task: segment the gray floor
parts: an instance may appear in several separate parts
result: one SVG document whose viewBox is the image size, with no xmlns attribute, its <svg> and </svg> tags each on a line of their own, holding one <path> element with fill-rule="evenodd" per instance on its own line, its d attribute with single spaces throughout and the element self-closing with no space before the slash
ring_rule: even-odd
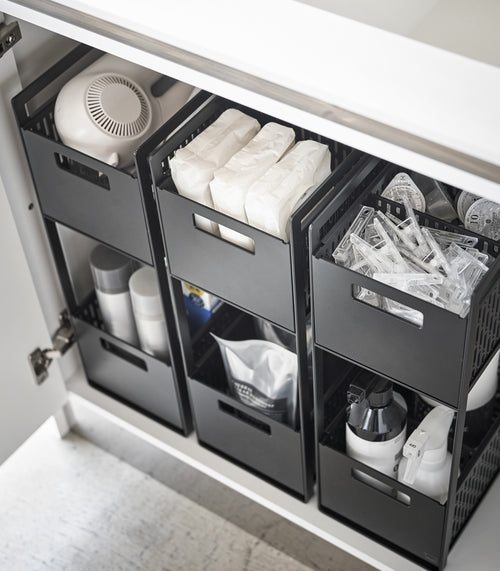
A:
<svg viewBox="0 0 500 571">
<path fill-rule="evenodd" d="M 205 476 L 164 454 L 149 450 L 138 443 L 133 454 L 134 444 L 116 428 L 102 429 L 95 420 L 90 424 L 80 417 L 76 430 L 86 438 L 73 432 L 61 441 L 52 425 L 45 426 L 0 468 L 0 569 L 12 571 L 53 570 L 175 570 L 254 571 L 317 570 L 368 571 L 369 567 Z M 120 444 L 115 452 L 121 456 L 120 447 L 127 447 L 127 457 L 136 467 L 103 450 L 113 441 Z M 98 446 L 90 441 L 102 439 Z"/>
</svg>

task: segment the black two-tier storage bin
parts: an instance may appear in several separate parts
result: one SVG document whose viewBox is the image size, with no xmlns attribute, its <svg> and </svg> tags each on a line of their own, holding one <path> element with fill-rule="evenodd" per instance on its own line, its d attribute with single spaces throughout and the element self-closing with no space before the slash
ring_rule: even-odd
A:
<svg viewBox="0 0 500 571">
<path fill-rule="evenodd" d="M 215 96 L 199 108 L 197 100 L 192 101 L 167 129 L 174 134 L 150 154 L 150 163 L 166 252 L 166 259 L 176 306 L 195 427 L 199 442 L 303 499 L 307 500 L 312 493 L 314 466 L 312 383 L 308 377 L 307 324 L 309 310 L 307 229 L 310 222 L 335 190 L 334 182 L 345 161 L 354 161 L 358 155 L 346 147 L 231 101 Z M 295 209 L 290 219 L 290 243 L 286 242 L 178 194 L 171 177 L 168 160 L 176 150 L 184 146 L 231 106 L 257 119 L 261 126 L 272 120 L 294 128 L 297 140 L 312 139 L 328 144 L 331 152 L 333 173 L 329 185 L 322 184 Z M 299 367 L 297 423 L 293 425 L 282 423 L 240 402 L 231 396 L 217 348 L 210 332 L 221 331 L 226 338 L 241 339 L 254 337 L 250 321 L 254 315 L 295 336 Z M 182 280 L 220 298 L 225 304 L 214 315 L 203 331 L 194 334 L 188 330 L 181 287 Z M 254 241 L 255 251 L 251 252 L 197 227 L 195 223 L 195 215 L 201 216 L 247 236 Z M 234 328 L 233 321 L 240 324 Z"/>
<path fill-rule="evenodd" d="M 480 442 L 471 446 L 461 440 L 459 426 L 464 422 L 463 415 L 456 411 L 447 449 L 453 456 L 448 502 L 442 504 L 396 479 L 392 478 L 349 456 L 346 451 L 345 439 L 346 423 L 346 396 L 349 382 L 362 368 L 317 347 L 315 351 L 318 428 L 318 500 L 320 510 L 361 531 L 424 566 L 442 569 L 445 565 L 448 551 L 455 541 L 500 469 L 500 393 L 496 397 Z M 430 410 L 417 394 L 394 382 L 394 390 L 403 395 L 408 406 L 407 438 Z M 373 478 L 373 486 L 365 481 L 366 476 Z"/>
<path fill-rule="evenodd" d="M 75 263 L 65 257 L 65 236 L 73 231 L 83 241 L 91 239 L 97 244 L 102 244 L 146 266 L 159 267 L 164 257 L 157 217 L 148 216 L 148 200 L 152 201 L 151 192 L 143 194 L 141 188 L 145 183 L 150 189 L 149 170 L 145 170 L 146 182 L 138 173 L 135 165 L 127 170 L 116 168 L 67 146 L 60 141 L 54 121 L 54 109 L 57 95 L 64 84 L 87 66 L 102 56 L 102 52 L 80 45 L 66 55 L 14 98 L 13 105 L 28 159 L 38 199 L 73 325 L 78 346 L 89 383 L 177 430 L 186 434 L 193 430 L 179 346 L 167 280 L 163 273 L 157 271 L 167 325 L 170 361 L 160 360 L 106 332 L 94 293 L 88 290 L 85 296 L 75 294 L 75 276 L 70 267 Z"/>
<path fill-rule="evenodd" d="M 430 568 L 443 568 L 450 548 L 498 472 L 500 465 L 500 406 L 498 393 L 491 405 L 479 439 L 470 444 L 466 436 L 466 406 L 469 390 L 497 354 L 500 336 L 500 276 L 499 243 L 479 236 L 478 248 L 496 258 L 474 292 L 469 313 L 463 318 L 335 263 L 331 255 L 363 205 L 372 206 L 403 219 L 406 215 L 403 206 L 381 197 L 380 193 L 396 173 L 406 169 L 381 161 L 375 164 L 367 156 L 337 185 L 338 191 L 332 201 L 310 226 L 310 239 L 314 350 L 314 374 L 319 506 L 322 511 L 362 531 Z M 421 397 L 429 397 L 452 408 L 455 413 L 448 448 L 453 458 L 447 503 L 442 504 L 348 456 L 345 443 L 347 392 L 349 381 L 361 371 L 393 381 L 395 390 L 403 394 L 408 405 L 407 438 L 431 408 Z M 423 317 L 423 326 L 418 326 L 355 298 L 359 286 L 420 311 Z M 423 213 L 416 213 L 421 225 L 474 235 L 466 230 Z M 380 487 L 370 485 L 358 474 L 367 475 L 379 482 Z"/>
</svg>

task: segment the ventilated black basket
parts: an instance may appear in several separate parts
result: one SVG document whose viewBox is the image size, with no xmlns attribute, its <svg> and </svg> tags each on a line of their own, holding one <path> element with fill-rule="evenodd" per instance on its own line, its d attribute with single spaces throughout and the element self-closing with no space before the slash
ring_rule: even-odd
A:
<svg viewBox="0 0 500 571">
<path fill-rule="evenodd" d="M 155 145 L 149 156 L 150 166 L 163 234 L 169 276 L 179 330 L 195 428 L 200 442 L 306 500 L 311 496 L 314 476 L 314 441 L 312 384 L 308 378 L 306 339 L 306 323 L 309 313 L 309 294 L 307 232 L 309 224 L 336 191 L 335 183 L 362 155 L 342 145 L 231 101 L 214 96 L 207 101 L 196 95 L 175 118 L 164 126 L 167 135 L 161 140 L 161 129 L 157 134 Z M 332 174 L 303 200 L 291 214 L 289 243 L 268 234 L 178 194 L 169 170 L 169 158 L 218 118 L 223 111 L 232 106 L 257 119 L 261 125 L 273 120 L 294 128 L 297 140 L 312 139 L 328 144 L 332 155 Z M 231 398 L 223 386 L 217 383 L 209 370 L 215 368 L 215 378 L 224 378 L 218 366 L 210 359 L 202 359 L 203 366 L 197 360 L 192 337 L 187 322 L 181 286 L 183 280 L 223 300 L 228 307 L 262 318 L 295 334 L 299 368 L 298 381 L 298 426 L 291 428 L 266 417 Z M 197 227 L 195 221 L 196 215 L 206 218 L 249 237 L 254 241 L 255 251 L 251 252 Z M 232 432 L 240 434 L 241 438 L 233 440 L 228 436 Z"/>
<path fill-rule="evenodd" d="M 345 448 L 346 396 L 349 380 L 360 368 L 317 347 L 316 352 L 315 385 L 317 394 L 318 460 L 318 507 L 329 515 L 356 528 L 407 557 L 427 567 L 442 569 L 445 565 L 448 552 L 476 508 L 500 469 L 500 394 L 495 399 L 488 430 L 484 431 L 478 445 L 474 449 L 461 444 L 455 421 L 450 432 L 449 450 L 457 458 L 452 465 L 448 502 L 443 504 L 386 475 L 348 456 Z M 394 389 L 403 394 L 409 409 L 407 436 L 413 431 L 428 411 L 419 406 L 420 399 L 416 393 L 395 384 Z M 365 476 L 372 477 L 372 483 L 366 483 Z"/>
<path fill-rule="evenodd" d="M 187 378 L 194 423 L 200 444 L 231 460 L 302 500 L 307 500 L 311 495 L 314 458 L 304 450 L 305 443 L 312 448 L 313 443 L 306 440 L 301 420 L 283 419 L 265 414 L 262 410 L 245 404 L 232 393 L 219 349 L 211 333 L 224 339 L 239 340 L 258 338 L 254 326 L 253 317 L 225 303 L 198 333 L 193 341 L 193 366 Z M 312 429 L 312 408 L 308 419 Z"/>
<path fill-rule="evenodd" d="M 44 223 L 74 331 L 74 335 L 89 384 L 107 393 L 177 431 L 187 435 L 192 431 L 192 422 L 180 349 L 166 276 L 157 271 L 157 276 L 162 296 L 162 307 L 166 323 L 169 359 L 163 360 L 155 357 L 106 331 L 95 293 L 76 293 L 74 280 L 77 278 L 66 255 L 58 223 L 46 218 Z M 159 231 L 153 224 L 150 228 L 153 236 Z M 154 254 L 162 257 L 161 243 L 160 250 Z"/>
<path fill-rule="evenodd" d="M 338 167 L 350 153 L 350 148 L 284 122 L 231 101 L 215 96 L 198 110 L 199 102 L 186 106 L 183 114 L 177 116 L 176 123 L 167 123 L 169 131 L 178 130 L 151 154 L 150 161 L 163 231 L 169 270 L 174 277 L 195 285 L 247 311 L 251 312 L 292 331 L 296 330 L 296 298 L 307 285 L 305 278 L 307 226 L 312 214 L 325 199 L 326 187 L 323 183 L 292 213 L 289 243 L 232 218 L 178 194 L 171 177 L 168 160 L 176 150 L 184 146 L 219 117 L 223 111 L 231 107 L 236 108 L 257 119 L 261 125 L 273 121 L 295 128 L 296 140 L 313 139 L 329 145 L 332 157 L 333 178 Z M 195 215 L 201 216 L 247 236 L 254 241 L 255 251 L 251 252 L 197 227 L 195 223 Z"/>
<path fill-rule="evenodd" d="M 346 177 L 342 188 L 311 226 L 311 269 L 314 312 L 315 340 L 319 346 L 456 408 L 498 349 L 500 337 L 500 244 L 423 213 L 416 213 L 420 225 L 478 236 L 478 248 L 496 258 L 472 295 L 470 311 L 465 318 L 409 294 L 336 264 L 331 255 L 363 205 L 373 206 L 403 219 L 405 215 L 402 205 L 383 198 L 379 194 L 394 175 L 402 169 L 398 166 L 383 162 L 373 166 L 366 158 L 365 164 Z M 418 311 L 423 315 L 423 323 L 421 327 L 356 299 L 354 292 L 360 286 Z"/>
<path fill-rule="evenodd" d="M 151 264 L 153 260 L 141 192 L 136 174 L 122 169 L 118 169 L 63 144 L 58 135 L 54 120 L 54 108 L 58 92 L 71 78 L 102 55 L 100 51 L 81 45 L 69 53 L 18 94 L 13 100 L 13 107 L 21 133 L 33 178 L 41 210 L 44 216 L 94 238 L 142 261 Z"/>
</svg>

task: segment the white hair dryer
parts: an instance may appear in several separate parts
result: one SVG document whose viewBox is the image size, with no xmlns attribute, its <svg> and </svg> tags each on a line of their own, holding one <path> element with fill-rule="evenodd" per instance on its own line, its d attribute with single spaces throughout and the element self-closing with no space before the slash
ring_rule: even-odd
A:
<svg viewBox="0 0 500 571">
<path fill-rule="evenodd" d="M 54 120 L 61 141 L 66 145 L 100 160 L 114 167 L 125 168 L 133 165 L 133 154 L 140 144 L 144 141 L 186 103 L 193 91 L 193 87 L 117 57 L 108 54 L 101 57 L 65 84 L 59 93 L 55 105 Z"/>
</svg>

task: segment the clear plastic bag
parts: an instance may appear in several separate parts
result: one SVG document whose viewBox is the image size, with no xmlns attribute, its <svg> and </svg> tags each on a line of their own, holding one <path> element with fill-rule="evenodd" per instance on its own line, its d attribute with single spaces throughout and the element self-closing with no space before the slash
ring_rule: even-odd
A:
<svg viewBox="0 0 500 571">
<path fill-rule="evenodd" d="M 240 341 L 231 341 L 222 339 L 212 334 L 220 349 L 231 393 L 239 401 L 280 422 L 295 426 L 296 405 L 297 397 L 297 358 L 295 353 L 279 345 L 268 341 L 252 339 Z"/>
</svg>

